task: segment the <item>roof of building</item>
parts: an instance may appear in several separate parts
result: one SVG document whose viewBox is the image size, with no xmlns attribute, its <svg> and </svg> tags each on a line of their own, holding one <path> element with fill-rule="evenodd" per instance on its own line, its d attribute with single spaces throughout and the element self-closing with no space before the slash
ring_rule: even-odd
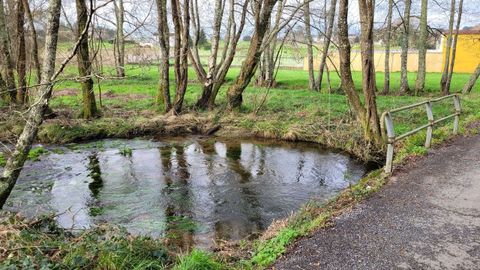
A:
<svg viewBox="0 0 480 270">
<path fill-rule="evenodd" d="M 480 35 L 480 30 L 472 30 L 468 29 L 470 30 L 459 30 L 458 33 L 460 35 Z M 447 30 L 442 30 L 442 34 L 446 35 L 450 32 Z M 453 32 L 454 36 L 456 33 L 455 29 Z"/>
</svg>

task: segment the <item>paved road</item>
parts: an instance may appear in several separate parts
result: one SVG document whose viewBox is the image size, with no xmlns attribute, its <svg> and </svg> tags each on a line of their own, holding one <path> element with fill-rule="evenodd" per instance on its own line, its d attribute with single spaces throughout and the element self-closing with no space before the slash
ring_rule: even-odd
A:
<svg viewBox="0 0 480 270">
<path fill-rule="evenodd" d="M 333 227 L 319 231 L 309 238 L 301 239 L 274 265 L 274 269 L 480 269 L 480 135 L 457 139 L 449 145 L 432 151 L 427 157 L 404 168 L 393 177 L 390 183 L 375 195 L 352 211 L 337 218 Z"/>
</svg>

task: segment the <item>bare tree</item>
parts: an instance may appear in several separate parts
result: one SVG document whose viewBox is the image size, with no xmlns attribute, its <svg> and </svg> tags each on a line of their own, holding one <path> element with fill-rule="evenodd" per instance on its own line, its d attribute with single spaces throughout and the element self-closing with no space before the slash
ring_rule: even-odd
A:
<svg viewBox="0 0 480 270">
<path fill-rule="evenodd" d="M 91 70 L 92 66 L 89 54 L 88 33 L 83 35 L 83 31 L 88 28 L 88 18 L 89 20 L 88 10 L 86 4 L 86 0 L 76 0 L 77 20 L 77 38 L 81 41 L 77 53 L 77 59 L 79 75 L 80 75 L 81 84 L 83 100 L 82 117 L 86 119 L 97 117 L 99 113 L 97 109 L 93 87 L 93 80 L 91 76 Z M 90 5 L 92 5 L 94 1 L 90 0 Z M 94 10 L 92 6 L 90 10 Z"/>
<path fill-rule="evenodd" d="M 278 2 L 276 14 L 274 23 L 271 26 L 269 22 L 269 29 L 266 36 L 270 35 L 275 36 L 270 42 L 264 44 L 264 48 L 261 55 L 261 60 L 259 64 L 259 69 L 260 71 L 256 80 L 256 85 L 263 87 L 268 87 L 270 88 L 276 86 L 275 77 L 275 68 L 277 60 L 278 38 L 277 34 L 274 34 L 275 30 L 278 34 L 278 30 L 280 26 L 282 16 L 286 1 L 280 0 Z"/>
<path fill-rule="evenodd" d="M 461 22 L 463 10 L 463 0 L 460 0 L 459 2 L 457 20 L 455 31 L 455 36 L 453 40 L 452 46 L 452 50 L 450 64 L 449 72 L 447 80 L 444 91 L 443 93 L 446 95 L 450 93 L 450 89 L 452 77 L 453 77 L 455 60 L 456 56 L 456 50 L 458 38 Z"/>
<path fill-rule="evenodd" d="M 448 95 L 449 91 L 446 87 L 449 74 L 451 51 L 452 43 L 453 31 L 455 16 L 456 2 L 455 0 L 451 0 L 449 26 L 448 32 L 445 34 L 447 35 L 446 39 L 445 54 L 446 56 L 443 65 L 443 70 L 441 79 L 440 83 L 441 87 L 441 90 L 444 95 Z"/>
<path fill-rule="evenodd" d="M 388 3 L 388 9 L 386 25 L 385 32 L 385 49 L 384 70 L 384 87 L 382 93 L 383 94 L 385 95 L 389 93 L 390 89 L 390 54 L 392 30 L 392 22 L 393 8 L 394 2 L 393 0 L 389 0 Z"/>
<path fill-rule="evenodd" d="M 24 25 L 25 13 L 23 1 L 18 1 L 16 5 L 16 23 L 16 34 L 17 44 L 16 42 L 17 50 L 17 59 L 16 63 L 17 77 L 18 83 L 17 96 L 16 98 L 18 103 L 22 104 L 27 102 L 27 98 L 26 71 L 26 55 L 25 32 Z"/>
<path fill-rule="evenodd" d="M 270 19 L 272 12 L 272 10 L 278 0 L 261 0 L 253 3 L 254 27 L 254 31 L 246 57 L 241 67 L 240 72 L 235 81 L 229 88 L 227 92 L 227 100 L 229 109 L 239 108 L 242 104 L 243 98 L 242 96 L 243 92 L 250 82 L 255 72 L 262 52 L 262 45 L 268 31 Z M 266 45 L 270 41 L 267 37 L 265 43 Z"/>
<path fill-rule="evenodd" d="M 229 0 L 229 9 L 223 48 L 219 47 L 220 33 L 222 27 L 221 21 L 223 17 L 223 12 L 226 3 L 217 1 L 215 5 L 214 23 L 211 41 L 212 45 L 209 58 L 207 71 L 203 70 L 203 66 L 199 57 L 192 57 L 198 54 L 198 43 L 193 41 L 191 49 L 192 53 L 190 58 L 195 69 L 198 79 L 202 84 L 202 93 L 196 103 L 196 107 L 200 109 L 210 108 L 211 110 L 215 105 L 215 100 L 220 87 L 224 84 L 227 73 L 230 68 L 236 53 L 236 49 L 245 25 L 249 2 L 248 0 L 241 3 L 237 3 L 233 0 Z M 197 39 L 201 27 L 200 24 L 201 20 L 198 20 L 198 12 L 193 13 L 196 23 L 194 27 L 196 33 L 195 40 Z M 239 6 L 242 8 L 241 12 L 235 11 L 235 6 Z M 240 13 L 238 24 L 235 14 Z M 217 61 L 218 55 L 221 58 Z"/>
<path fill-rule="evenodd" d="M 318 79 L 316 83 L 316 88 L 319 92 L 321 90 L 323 78 L 323 75 L 326 65 L 327 58 L 330 45 L 333 33 L 334 24 L 336 7 L 337 3 L 337 0 L 331 0 L 330 4 L 330 8 L 328 12 L 327 19 L 327 29 L 326 31 L 324 44 L 322 51 L 322 57 L 320 61 Z"/>
<path fill-rule="evenodd" d="M 208 72 L 204 69 L 199 56 L 199 48 L 198 48 L 201 31 L 202 29 L 200 23 L 200 15 L 198 11 L 198 0 L 194 0 L 194 4 L 191 9 L 193 18 L 192 22 L 195 33 L 190 55 L 191 60 L 196 72 L 198 80 L 202 83 L 203 87 L 202 94 L 197 102 L 196 106 L 202 109 L 206 108 L 209 96 L 210 96 L 214 83 L 215 71 L 217 63 L 217 58 L 219 46 L 221 26 L 225 4 L 225 1 L 221 0 L 216 0 L 215 2 L 213 24 L 213 32 L 211 40 L 211 48 L 208 63 Z"/>
<path fill-rule="evenodd" d="M 37 34 L 36 30 L 32 13 L 29 5 L 28 0 L 22 0 L 23 2 L 23 7 L 25 11 L 28 22 L 31 37 L 32 49 L 32 60 L 36 73 L 36 80 L 38 84 L 41 82 L 41 69 L 39 57 L 39 52 L 38 45 Z"/>
<path fill-rule="evenodd" d="M 406 94 L 411 92 L 408 81 L 408 56 L 409 46 L 410 24 L 411 0 L 405 0 L 404 14 L 403 19 L 402 43 L 401 62 L 401 75 L 400 90 L 400 94 Z"/>
<path fill-rule="evenodd" d="M 364 136 L 367 141 L 379 142 L 381 140 L 379 126 L 375 97 L 375 78 L 373 63 L 373 41 L 372 36 L 373 26 L 374 0 L 360 0 L 359 5 L 361 22 L 362 70 L 363 77 L 362 83 L 366 101 L 365 108 L 361 101 L 360 97 L 356 91 L 351 72 L 351 47 L 348 35 L 348 0 L 339 0 L 338 28 L 338 44 L 340 60 L 340 74 L 342 87 L 347 96 L 348 101 L 364 130 Z"/>
<path fill-rule="evenodd" d="M 188 60 L 189 42 L 190 14 L 189 10 L 190 0 L 184 0 L 183 5 L 183 12 L 181 12 L 180 0 L 171 0 L 172 17 L 175 33 L 174 60 L 174 67 L 176 87 L 174 102 L 171 110 L 172 114 L 179 114 L 182 108 L 188 82 Z"/>
<path fill-rule="evenodd" d="M 376 98 L 375 94 L 376 90 L 375 65 L 374 60 L 373 30 L 375 7 L 375 0 L 359 0 L 359 9 L 361 29 L 361 39 L 360 43 L 361 47 L 362 69 L 362 86 L 365 98 L 365 111 L 366 113 L 364 125 L 365 137 L 368 141 L 372 141 L 379 145 L 380 145 L 381 141 L 380 123 L 377 111 Z"/>
<path fill-rule="evenodd" d="M 158 32 L 160 49 L 159 82 L 158 90 L 156 100 L 157 106 L 164 105 L 164 111 L 167 112 L 171 109 L 171 105 L 169 77 L 169 32 L 167 16 L 167 0 L 156 0 L 157 5 L 158 21 Z"/>
<path fill-rule="evenodd" d="M 8 35 L 8 30 L 6 24 L 4 1 L 0 0 L 0 53 L 3 58 L 3 64 L 5 71 L 5 79 L 6 87 L 8 90 L 9 95 L 8 96 L 8 101 L 12 102 L 16 102 L 16 85 L 15 80 L 14 69 L 15 69 L 13 60 L 11 56 L 10 49 L 11 51 Z"/>
<path fill-rule="evenodd" d="M 427 41 L 428 35 L 427 27 L 428 27 L 427 23 L 428 9 L 428 0 L 422 0 L 421 5 L 421 11 L 419 31 L 418 50 L 418 69 L 417 74 L 416 85 L 415 90 L 417 94 L 423 91 L 425 86 L 426 66 Z"/>
<path fill-rule="evenodd" d="M 215 80 L 210 96 L 207 103 L 210 109 L 215 106 L 215 100 L 219 90 L 224 83 L 227 73 L 231 66 L 235 56 L 237 48 L 237 46 L 244 28 L 246 19 L 247 12 L 250 1 L 249 0 L 243 1 L 242 11 L 240 14 L 240 19 L 237 26 L 235 17 L 234 0 L 230 0 L 230 13 L 227 26 L 228 31 L 222 51 L 221 61 L 217 64 Z"/>
<path fill-rule="evenodd" d="M 311 90 L 315 90 L 315 83 L 314 66 L 313 45 L 313 41 L 311 31 L 311 21 L 310 4 L 310 0 L 304 0 L 304 14 L 305 28 L 305 32 L 307 44 L 307 61 L 308 65 L 309 81 L 309 89 Z"/>
<path fill-rule="evenodd" d="M 18 139 L 13 153 L 9 158 L 3 172 L 3 177 L 0 178 L 0 208 L 2 208 L 10 193 L 13 188 L 27 158 L 28 153 L 37 134 L 39 127 L 43 121 L 43 117 L 48 106 L 48 101 L 51 95 L 53 86 L 55 63 L 58 35 L 59 24 L 61 5 L 61 0 L 50 0 L 48 11 L 48 24 L 46 29 L 45 56 L 43 60 L 43 65 L 42 84 L 39 88 L 35 101 L 28 112 L 27 119 L 23 131 Z"/>
<path fill-rule="evenodd" d="M 114 51 L 115 55 L 115 62 L 116 72 L 118 77 L 125 77 L 125 47 L 124 24 L 124 20 L 125 16 L 123 0 L 114 0 L 114 6 L 116 22 L 116 30 L 115 41 L 114 45 L 115 45 Z"/>
<path fill-rule="evenodd" d="M 470 93 L 479 77 L 480 77 L 480 62 L 477 66 L 476 70 L 474 72 L 471 76 L 468 82 L 467 82 L 463 88 L 462 93 L 465 94 Z"/>
</svg>

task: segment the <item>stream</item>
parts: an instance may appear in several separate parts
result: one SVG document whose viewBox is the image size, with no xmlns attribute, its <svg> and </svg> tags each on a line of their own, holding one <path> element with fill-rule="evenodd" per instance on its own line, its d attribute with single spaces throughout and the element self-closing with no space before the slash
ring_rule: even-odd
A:
<svg viewBox="0 0 480 270">
<path fill-rule="evenodd" d="M 273 220 L 284 218 L 310 200 L 325 202 L 350 185 L 356 183 L 366 172 L 365 165 L 342 153 L 326 149 L 316 144 L 276 142 L 257 140 L 188 137 L 163 139 L 159 141 L 144 139 L 122 140 L 101 140 L 88 143 L 45 147 L 49 152 L 40 156 L 38 161 L 28 161 L 25 166 L 12 193 L 5 206 L 5 210 L 16 211 L 28 217 L 54 213 L 59 226 L 74 230 L 85 229 L 97 224 L 105 223 L 123 226 L 132 234 L 156 237 L 169 237 L 178 247 L 187 248 L 195 246 L 207 248 L 213 247 L 216 240 L 237 240 L 259 234 L 268 227 Z"/>
</svg>

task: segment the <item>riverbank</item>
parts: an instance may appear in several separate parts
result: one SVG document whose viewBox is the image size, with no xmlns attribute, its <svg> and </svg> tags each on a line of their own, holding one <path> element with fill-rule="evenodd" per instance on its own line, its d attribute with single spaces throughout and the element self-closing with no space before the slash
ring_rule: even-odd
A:
<svg viewBox="0 0 480 270">
<path fill-rule="evenodd" d="M 129 108 L 125 103 L 121 106 L 111 105 L 103 105 L 103 118 L 88 120 L 75 118 L 76 108 L 55 103 L 62 100 L 62 96 L 54 100 L 52 107 L 56 117 L 46 119 L 39 132 L 37 142 L 47 144 L 61 144 L 107 138 L 132 138 L 142 136 L 164 137 L 196 134 L 226 137 L 252 137 L 293 141 L 315 142 L 327 147 L 347 152 L 364 161 L 380 162 L 383 158 L 383 150 L 370 147 L 363 139 L 361 129 L 350 113 L 344 95 L 332 94 L 333 95 L 302 90 L 272 90 L 264 108 L 256 112 L 249 102 L 241 112 L 225 112 L 225 104 L 220 104 L 216 110 L 207 112 L 187 111 L 179 116 L 166 116 L 153 109 L 141 109 Z M 8 144 L 14 141 L 22 129 L 23 119 L 20 115 L 3 113 L 0 122 L 0 141 Z M 410 115 L 399 115 L 396 120 L 396 131 L 401 132 L 423 124 L 426 115 L 423 109 L 414 110 Z M 410 97 L 380 96 L 378 102 L 381 111 L 427 99 L 429 97 Z M 480 117 L 476 108 L 480 107 L 480 95 L 475 93 L 462 99 L 462 118 Z M 434 108 L 435 117 L 439 118 L 451 112 L 451 105 L 446 108 L 438 106 Z M 288 91 L 290 97 L 287 102 L 281 97 Z M 145 103 L 145 99 L 133 100 L 134 104 Z M 129 98 L 127 94 L 117 97 L 122 100 Z M 247 94 L 247 99 L 258 93 Z M 302 102 L 307 103 L 299 107 Z"/>
</svg>

